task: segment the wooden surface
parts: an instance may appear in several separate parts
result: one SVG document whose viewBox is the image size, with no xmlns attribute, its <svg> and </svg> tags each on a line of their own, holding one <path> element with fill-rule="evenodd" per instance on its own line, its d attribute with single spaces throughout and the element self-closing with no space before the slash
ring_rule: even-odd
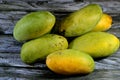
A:
<svg viewBox="0 0 120 80">
<path fill-rule="evenodd" d="M 13 34 L 13 29 L 16 23 L 21 17 L 30 12 L 43 10 L 47 10 L 52 12 L 57 18 L 57 19 L 61 19 L 63 18 L 70 13 L 83 7 L 88 4 L 93 3 L 100 4 L 103 9 L 103 12 L 107 13 L 112 16 L 113 20 L 112 28 L 107 32 L 109 32 L 115 35 L 119 38 L 120 38 L 120 1 L 118 0 L 73 0 L 28 0 L 0 0 L 0 80 L 120 80 L 120 49 L 115 53 L 111 56 L 103 59 L 97 60 L 95 61 L 96 65 L 95 70 L 93 73 L 86 75 L 65 76 L 59 75 L 52 72 L 47 68 L 44 62 L 40 62 L 33 65 L 28 65 L 23 63 L 20 58 L 20 51 L 22 44 L 22 43 L 17 42 L 13 37 L 12 32 Z"/>
</svg>

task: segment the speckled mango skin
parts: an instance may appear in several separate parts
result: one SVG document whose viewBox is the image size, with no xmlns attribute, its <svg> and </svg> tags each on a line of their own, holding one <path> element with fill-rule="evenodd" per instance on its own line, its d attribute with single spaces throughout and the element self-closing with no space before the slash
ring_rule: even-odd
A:
<svg viewBox="0 0 120 80">
<path fill-rule="evenodd" d="M 64 75 L 69 75 L 82 74 L 86 74 L 90 73 L 94 70 L 95 64 L 93 58 L 89 55 L 83 52 L 78 51 L 73 49 L 64 49 L 66 50 L 61 50 L 54 52 L 47 56 L 46 63 L 46 64 L 50 70 L 51 70 L 56 73 Z"/>
<path fill-rule="evenodd" d="M 78 37 L 71 42 L 69 46 L 70 49 L 74 49 L 77 50 L 82 51 L 89 54 L 90 55 L 94 58 L 99 58 L 106 57 L 111 55 L 117 51 L 119 47 L 119 40 L 115 35 L 105 32 L 90 32 L 88 33 L 87 33 L 79 37 Z"/>
<path fill-rule="evenodd" d="M 80 8 L 82 9 L 76 11 L 72 13 L 61 22 L 61 25 L 59 30 L 61 34 L 62 33 L 64 36 L 68 37 L 72 37 L 79 36 L 86 33 L 90 31 L 94 28 L 101 18 L 102 16 L 102 10 L 100 6 L 96 4 L 90 4 L 88 5 L 83 8 Z"/>
<path fill-rule="evenodd" d="M 22 16 L 24 17 L 20 19 L 16 24 L 13 31 L 13 35 L 16 40 L 20 42 L 32 39 L 37 38 L 49 32 L 50 32 L 53 27 L 55 23 L 55 16 L 51 13 L 48 11 L 39 11 L 35 12 L 32 12 L 24 16 Z"/>
<path fill-rule="evenodd" d="M 64 49 L 68 48 L 68 43 L 66 39 L 67 38 L 65 38 L 62 36 L 54 34 L 47 34 L 39 38 L 32 40 L 28 42 L 24 43 L 21 49 L 21 55 L 20 53 L 21 59 L 22 61 L 28 64 L 34 63 L 35 61 L 40 60 L 45 60 L 47 55 L 55 51 Z"/>
</svg>

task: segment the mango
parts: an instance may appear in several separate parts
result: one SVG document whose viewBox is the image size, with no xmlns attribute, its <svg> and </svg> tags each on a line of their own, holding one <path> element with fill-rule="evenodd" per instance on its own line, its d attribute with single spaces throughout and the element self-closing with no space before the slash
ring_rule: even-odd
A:
<svg viewBox="0 0 120 80">
<path fill-rule="evenodd" d="M 82 51 L 89 54 L 90 55 L 94 58 L 101 58 L 106 57 L 111 55 L 117 51 L 119 47 L 119 40 L 115 35 L 105 32 L 91 32 L 87 33 L 83 35 L 76 38 L 72 41 L 71 42 L 69 46 L 70 49 L 74 49 L 77 50 Z"/>
<path fill-rule="evenodd" d="M 55 16 L 51 13 L 48 11 L 39 11 L 35 12 L 32 12 L 24 16 L 22 16 L 24 17 L 20 19 L 16 24 L 13 31 L 13 35 L 16 40 L 22 42 L 22 41 L 26 41 L 28 40 L 37 38 L 49 32 L 50 32 L 53 27 L 55 23 Z"/>
<path fill-rule="evenodd" d="M 42 36 L 39 38 L 33 40 L 27 41 L 29 42 L 24 43 L 21 49 L 21 55 L 20 53 L 21 59 L 24 63 L 31 64 L 37 61 L 40 61 L 45 60 L 47 55 L 55 51 L 64 49 L 68 48 L 68 43 L 66 39 L 67 38 L 65 38 L 62 36 L 54 34 L 47 34 L 43 36 Z"/>
<path fill-rule="evenodd" d="M 97 24 L 101 18 L 102 16 L 102 11 L 101 7 L 97 4 L 90 4 L 72 13 L 61 22 L 61 25 L 59 30 L 61 34 L 62 34 L 67 37 L 72 37 L 79 36 L 88 32 L 92 30 Z"/>
<path fill-rule="evenodd" d="M 112 17 L 109 15 L 105 13 L 102 15 L 102 17 L 98 23 L 95 28 L 94 27 L 92 31 L 106 31 L 111 28 L 112 22 Z"/>
<path fill-rule="evenodd" d="M 48 55 L 46 60 L 46 64 L 50 70 L 51 70 L 56 73 L 64 75 L 69 75 L 82 74 L 86 74 L 90 73 L 94 71 L 95 64 L 93 58 L 89 55 L 83 52 L 77 50 L 71 49 L 64 49 L 66 50 L 62 50 L 56 51 Z"/>
</svg>

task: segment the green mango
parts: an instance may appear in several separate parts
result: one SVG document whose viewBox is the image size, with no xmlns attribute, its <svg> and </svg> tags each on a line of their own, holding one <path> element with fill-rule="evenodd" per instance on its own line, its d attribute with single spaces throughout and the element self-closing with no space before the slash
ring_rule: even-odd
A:
<svg viewBox="0 0 120 80">
<path fill-rule="evenodd" d="M 90 31 L 94 28 L 101 18 L 102 16 L 102 10 L 100 6 L 96 4 L 90 4 L 84 7 L 79 10 L 76 11 L 72 13 L 61 22 L 61 25 L 59 30 L 61 34 L 65 35 L 67 37 L 79 36 L 86 33 Z"/>
<path fill-rule="evenodd" d="M 49 32 L 50 32 L 53 27 L 55 23 L 55 16 L 51 13 L 47 11 L 38 11 L 36 12 L 32 12 L 26 15 L 17 22 L 15 26 L 13 31 L 13 35 L 16 40 L 21 42 L 24 41 L 32 39 L 37 38 Z"/>
<path fill-rule="evenodd" d="M 117 51 L 119 47 L 119 39 L 115 36 L 112 34 L 105 32 L 91 32 L 87 33 L 81 36 L 76 38 L 70 43 L 69 47 L 70 49 L 74 49 L 77 50 L 82 51 L 89 54 L 90 55 L 94 58 L 99 58 L 106 57 L 111 55 Z"/>
<path fill-rule="evenodd" d="M 66 39 L 67 38 L 65 38 L 62 36 L 54 34 L 47 34 L 43 36 L 42 36 L 39 38 L 33 40 L 27 41 L 29 42 L 24 43 L 21 49 L 21 55 L 20 53 L 21 57 L 21 60 L 26 63 L 30 64 L 33 63 L 38 60 L 45 60 L 47 55 L 55 51 L 64 49 L 68 48 L 68 43 Z"/>
</svg>

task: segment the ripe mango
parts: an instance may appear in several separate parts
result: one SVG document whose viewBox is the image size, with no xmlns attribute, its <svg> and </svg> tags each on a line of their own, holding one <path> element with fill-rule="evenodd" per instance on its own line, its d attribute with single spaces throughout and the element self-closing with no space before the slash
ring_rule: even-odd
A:
<svg viewBox="0 0 120 80">
<path fill-rule="evenodd" d="M 112 34 L 105 32 L 90 32 L 88 33 L 87 33 L 81 36 L 76 38 L 70 43 L 69 47 L 70 49 L 74 49 L 77 50 L 82 51 L 89 54 L 90 55 L 94 58 L 100 58 L 109 56 L 117 51 L 119 47 L 119 39 L 115 36 Z"/>
<path fill-rule="evenodd" d="M 66 50 L 62 50 L 56 51 L 48 55 L 46 60 L 46 64 L 50 70 L 51 70 L 56 73 L 64 75 L 69 75 L 82 74 L 86 74 L 90 73 L 94 70 L 95 64 L 93 58 L 89 55 L 83 52 L 77 51 L 79 50 L 69 49 L 64 49 Z"/>
<path fill-rule="evenodd" d="M 70 37 L 79 36 L 86 33 L 90 31 L 94 28 L 101 18 L 102 16 L 102 10 L 100 6 L 96 4 L 90 4 L 86 6 L 81 9 L 76 11 L 72 13 L 61 22 L 61 25 L 59 31 L 60 29 L 60 33 L 61 33 L 67 37 Z"/>
<path fill-rule="evenodd" d="M 98 23 L 95 28 L 94 27 L 92 31 L 105 31 L 109 29 L 110 27 L 111 29 L 112 21 L 112 17 L 109 15 L 105 13 L 102 15 L 102 17 Z"/>
<path fill-rule="evenodd" d="M 13 33 L 14 38 L 18 41 L 22 41 L 20 42 L 32 39 L 37 38 L 49 32 L 50 32 L 53 27 L 55 23 L 55 16 L 51 13 L 47 11 L 39 11 L 35 12 L 32 12 L 26 15 L 17 22 L 14 28 Z"/>
<path fill-rule="evenodd" d="M 20 53 L 21 57 L 21 60 L 26 63 L 29 64 L 36 62 L 38 60 L 45 60 L 47 55 L 55 51 L 65 49 L 68 47 L 68 43 L 66 39 L 67 38 L 65 38 L 62 36 L 54 34 L 47 34 L 43 36 L 41 36 L 41 37 L 27 42 L 23 44 L 21 51 L 21 55 Z"/>
</svg>

